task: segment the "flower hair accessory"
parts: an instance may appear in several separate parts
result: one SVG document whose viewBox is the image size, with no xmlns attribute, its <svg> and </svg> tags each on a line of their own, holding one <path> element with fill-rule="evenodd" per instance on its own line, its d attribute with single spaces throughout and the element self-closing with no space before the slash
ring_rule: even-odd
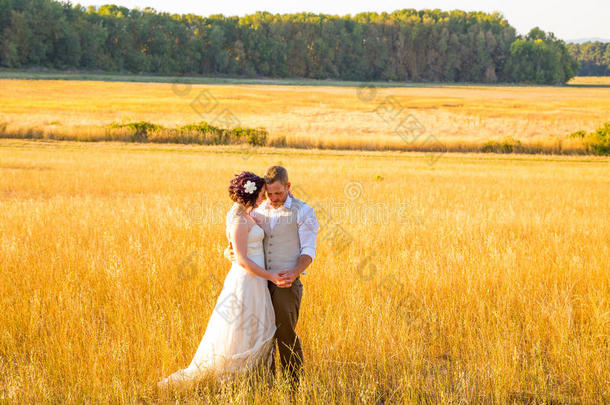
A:
<svg viewBox="0 0 610 405">
<path fill-rule="evenodd" d="M 245 192 L 249 194 L 255 193 L 253 192 L 256 190 L 257 190 L 256 184 L 252 181 L 247 181 L 244 187 Z"/>
</svg>

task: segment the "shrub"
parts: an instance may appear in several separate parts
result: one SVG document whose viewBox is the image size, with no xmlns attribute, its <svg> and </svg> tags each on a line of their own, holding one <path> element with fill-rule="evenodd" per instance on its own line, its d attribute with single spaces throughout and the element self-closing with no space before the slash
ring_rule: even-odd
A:
<svg viewBox="0 0 610 405">
<path fill-rule="evenodd" d="M 268 134 L 266 130 L 262 128 L 257 128 L 255 129 L 251 128 L 247 128 L 237 127 L 232 130 L 234 135 L 239 139 L 244 139 L 252 146 L 264 146 L 266 143 Z"/>
<path fill-rule="evenodd" d="M 577 131 L 567 135 L 572 138 L 582 139 L 588 149 L 597 155 L 610 155 L 610 122 L 606 122 L 603 126 L 599 128 L 595 131 L 587 134 L 585 131 Z"/>
<path fill-rule="evenodd" d="M 507 153 L 517 152 L 521 151 L 521 142 L 512 138 L 505 138 L 502 142 L 493 141 L 489 141 L 481 147 L 482 152 Z"/>
<path fill-rule="evenodd" d="M 229 143 L 225 133 L 222 129 L 213 126 L 204 121 L 198 123 L 185 125 L 179 128 L 178 132 L 181 137 L 189 138 L 191 142 L 203 144 L 212 144 L 216 145 Z"/>
<path fill-rule="evenodd" d="M 135 142 L 146 142 L 152 132 L 159 131 L 163 129 L 162 125 L 154 124 L 149 122 L 143 121 L 130 123 L 122 124 L 111 124 L 110 127 L 113 128 L 123 129 L 127 129 L 131 131 L 131 140 Z"/>
<path fill-rule="evenodd" d="M 200 135 L 204 141 L 203 143 L 220 144 L 234 144 L 247 143 L 253 146 L 262 146 L 266 145 L 268 132 L 262 128 L 248 128 L 238 127 L 231 129 L 222 129 L 213 126 L 203 121 L 199 123 L 186 125 L 180 128 L 180 132 Z"/>
</svg>

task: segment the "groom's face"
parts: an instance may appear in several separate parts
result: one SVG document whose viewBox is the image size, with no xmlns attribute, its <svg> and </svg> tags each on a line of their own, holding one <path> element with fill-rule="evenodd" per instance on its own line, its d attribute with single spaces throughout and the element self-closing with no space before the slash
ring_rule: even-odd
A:
<svg viewBox="0 0 610 405">
<path fill-rule="evenodd" d="M 267 195 L 270 201 L 271 206 L 275 208 L 281 207 L 285 202 L 287 198 L 290 186 L 290 182 L 284 185 L 280 181 L 276 181 L 276 182 L 266 185 Z"/>
</svg>

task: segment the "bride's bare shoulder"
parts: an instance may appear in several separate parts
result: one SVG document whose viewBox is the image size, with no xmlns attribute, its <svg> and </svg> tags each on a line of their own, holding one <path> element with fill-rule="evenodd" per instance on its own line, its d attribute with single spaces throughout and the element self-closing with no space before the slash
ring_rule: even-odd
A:
<svg viewBox="0 0 610 405">
<path fill-rule="evenodd" d="M 233 229 L 241 228 L 243 227 L 249 231 L 254 224 L 255 224 L 252 218 L 248 214 L 248 213 L 239 206 L 237 208 L 235 204 L 227 214 L 227 226 Z"/>
</svg>

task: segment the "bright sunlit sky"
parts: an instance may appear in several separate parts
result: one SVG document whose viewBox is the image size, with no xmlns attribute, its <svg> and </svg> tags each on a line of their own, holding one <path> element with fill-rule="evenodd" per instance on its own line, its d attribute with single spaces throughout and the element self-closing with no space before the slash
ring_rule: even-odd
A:
<svg viewBox="0 0 610 405">
<path fill-rule="evenodd" d="M 272 13 L 294 13 L 303 11 L 337 15 L 356 14 L 364 11 L 389 12 L 403 8 L 448 10 L 457 9 L 469 11 L 501 12 L 520 34 L 524 34 L 537 25 L 545 31 L 551 31 L 559 38 L 566 40 L 594 37 L 610 39 L 610 0 L 581 0 L 576 2 L 557 0 L 504 0 L 462 0 L 458 1 L 440 0 L 417 1 L 367 0 L 334 1 L 330 0 L 284 1 L 254 0 L 244 1 L 176 0 L 72 0 L 73 5 L 79 3 L 83 6 L 113 4 L 133 8 L 153 7 L 155 10 L 181 14 L 191 13 L 204 16 L 215 14 L 222 14 L 229 16 L 251 14 L 257 11 L 268 11 Z"/>
</svg>

